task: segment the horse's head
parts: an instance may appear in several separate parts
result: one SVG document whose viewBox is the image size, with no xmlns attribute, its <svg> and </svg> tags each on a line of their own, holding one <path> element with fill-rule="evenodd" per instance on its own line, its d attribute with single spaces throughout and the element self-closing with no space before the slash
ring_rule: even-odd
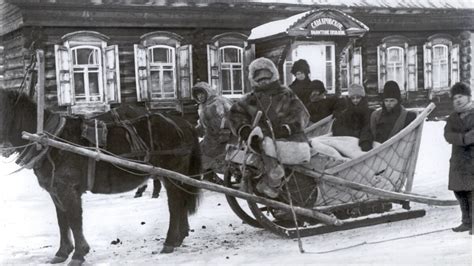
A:
<svg viewBox="0 0 474 266">
<path fill-rule="evenodd" d="M 8 157 L 11 153 L 16 152 L 12 149 L 5 149 L 19 144 L 17 143 L 21 138 L 21 133 L 20 128 L 17 126 L 21 124 L 26 124 L 23 118 L 19 116 L 17 110 L 22 109 L 26 109 L 27 104 L 24 103 L 24 101 L 20 101 L 20 98 L 28 98 L 25 96 L 20 94 L 19 92 L 11 90 L 0 90 L 0 147 L 1 155 Z M 37 112 L 29 115 L 35 116 Z M 31 112 L 31 110 L 27 110 L 26 112 Z"/>
</svg>

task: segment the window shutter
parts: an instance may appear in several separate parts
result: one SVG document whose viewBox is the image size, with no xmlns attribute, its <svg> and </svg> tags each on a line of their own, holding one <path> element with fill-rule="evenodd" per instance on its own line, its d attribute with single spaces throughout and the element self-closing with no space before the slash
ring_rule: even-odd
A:
<svg viewBox="0 0 474 266">
<path fill-rule="evenodd" d="M 244 67 L 244 93 L 250 92 L 251 91 L 251 87 L 250 82 L 248 77 L 249 75 L 249 66 L 251 62 L 255 59 L 255 47 L 253 44 L 249 45 L 248 46 L 246 41 L 245 43 L 243 69 Z"/>
<path fill-rule="evenodd" d="M 59 45 L 55 45 L 56 72 L 57 91 L 58 103 L 59 106 L 66 106 L 74 104 L 73 89 L 72 68 L 72 64 L 68 48 L 64 46 Z"/>
<path fill-rule="evenodd" d="M 105 83 L 105 96 L 107 103 L 121 103 L 120 76 L 119 64 L 118 51 L 118 45 L 113 45 L 105 48 L 104 59 L 104 69 L 105 69 L 104 73 L 105 79 L 104 77 Z"/>
<path fill-rule="evenodd" d="M 142 101 L 150 101 L 150 94 L 148 90 L 149 86 L 149 70 L 147 58 L 147 48 L 141 45 L 136 44 L 134 45 L 135 67 L 136 90 L 137 94 L 137 101 L 141 102 Z"/>
<path fill-rule="evenodd" d="M 355 47 L 353 50 L 351 62 L 351 83 L 362 85 L 363 81 L 362 70 L 362 58 L 361 47 Z"/>
<path fill-rule="evenodd" d="M 192 77 L 193 77 L 192 70 L 192 45 L 183 45 L 178 48 L 177 56 L 178 66 L 178 75 L 179 79 L 178 88 L 179 92 L 178 93 L 182 99 L 191 99 Z"/>
<path fill-rule="evenodd" d="M 216 91 L 220 93 L 221 92 L 219 84 L 220 85 L 221 84 L 220 79 L 220 69 L 219 52 L 217 47 L 213 45 L 209 44 L 208 46 L 207 44 L 208 68 L 208 81 L 211 87 Z"/>
<path fill-rule="evenodd" d="M 460 70 L 459 57 L 459 49 L 460 49 L 458 44 L 456 44 L 452 46 L 450 53 L 450 71 L 451 69 L 450 76 L 450 86 L 452 86 L 457 82 L 459 81 L 459 77 L 460 73 L 459 68 Z"/>
<path fill-rule="evenodd" d="M 406 76 L 407 84 L 407 89 L 410 91 L 416 91 L 417 87 L 417 46 L 412 46 L 407 48 L 407 60 L 406 58 L 407 65 L 407 72 Z"/>
<path fill-rule="evenodd" d="M 387 71 L 386 70 L 386 46 L 387 45 L 383 44 L 377 47 L 377 53 L 378 61 L 377 59 L 378 69 L 378 78 L 379 92 L 382 92 L 384 84 L 385 84 Z"/>
<path fill-rule="evenodd" d="M 427 43 L 423 46 L 424 62 L 424 88 L 427 89 L 432 89 L 433 78 L 432 75 L 432 45 L 430 41 L 429 43 Z"/>
<path fill-rule="evenodd" d="M 245 42 L 246 46 L 244 52 L 244 70 L 245 68 L 244 75 L 244 93 L 246 93 L 252 91 L 252 89 L 250 85 L 249 74 L 249 67 L 252 62 L 255 58 L 255 45 L 253 44 L 247 45 L 247 42 Z"/>
</svg>

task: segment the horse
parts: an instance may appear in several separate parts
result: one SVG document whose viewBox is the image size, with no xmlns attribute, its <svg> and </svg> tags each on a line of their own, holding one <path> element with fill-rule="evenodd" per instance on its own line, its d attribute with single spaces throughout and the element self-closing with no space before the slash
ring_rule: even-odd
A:
<svg viewBox="0 0 474 266">
<path fill-rule="evenodd" d="M 47 158 L 34 163 L 33 170 L 41 187 L 49 193 L 55 205 L 60 236 L 59 248 L 49 263 L 60 263 L 66 261 L 74 250 L 69 265 L 82 265 L 90 248 L 83 234 L 83 225 L 81 196 L 88 188 L 86 173 L 88 172 L 88 158 L 77 154 L 49 147 Z M 141 140 L 149 140 L 155 153 L 149 156 L 148 163 L 198 179 L 201 168 L 200 150 L 197 133 L 193 126 L 182 118 L 166 116 L 162 114 L 155 113 L 147 115 L 147 119 L 139 119 L 132 124 Z M 22 148 L 29 143 L 21 137 L 22 131 L 36 132 L 37 106 L 29 97 L 15 90 L 0 90 L 0 147 L 8 147 L 21 154 Z M 170 253 L 181 245 L 189 230 L 188 215 L 196 212 L 199 198 L 199 189 L 185 184 L 161 177 L 167 192 L 170 220 L 166 238 L 160 253 Z M 95 181 L 90 191 L 94 193 L 110 194 L 130 191 L 143 184 L 151 176 L 145 172 L 139 175 L 130 171 L 125 171 L 105 162 L 97 161 L 95 169 Z M 131 152 L 128 142 L 130 137 L 124 127 L 111 124 L 108 128 L 106 151 L 115 154 L 126 154 Z M 78 116 L 66 116 L 64 128 L 57 138 L 75 145 L 88 146 L 89 142 L 81 137 L 81 126 L 85 119 Z M 44 109 L 45 121 L 60 115 Z M 74 240 L 74 245 L 71 238 L 71 232 Z"/>
</svg>

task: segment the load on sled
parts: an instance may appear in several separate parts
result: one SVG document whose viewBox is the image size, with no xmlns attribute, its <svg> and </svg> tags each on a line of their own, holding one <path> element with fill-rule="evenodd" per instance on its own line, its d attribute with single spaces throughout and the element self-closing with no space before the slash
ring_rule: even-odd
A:
<svg viewBox="0 0 474 266">
<path fill-rule="evenodd" d="M 292 216 L 291 212 L 285 211 L 248 201 L 248 209 L 242 201 L 230 196 L 226 196 L 230 206 L 243 221 L 253 226 L 263 227 L 283 236 L 296 237 L 295 226 L 299 226 L 299 232 L 302 236 L 317 234 L 393 221 L 420 217 L 425 215 L 425 210 L 410 210 L 410 201 L 436 205 L 453 205 L 454 201 L 444 201 L 411 193 L 424 120 L 434 108 L 434 104 L 429 104 L 410 125 L 382 144 L 375 145 L 373 149 L 367 152 L 351 148 L 358 145 L 351 137 L 335 137 L 327 136 L 332 124 L 332 117 L 328 117 L 309 127 L 305 131 L 312 145 L 294 144 L 298 147 L 291 148 L 291 143 L 272 142 L 266 139 L 262 141 L 263 150 L 267 155 L 277 157 L 284 165 L 286 173 L 276 200 L 295 206 L 322 212 L 345 222 L 342 226 L 324 225 L 317 220 L 298 215 Z M 224 185 L 259 195 L 264 195 L 255 188 L 262 175 L 262 162 L 259 155 L 255 153 L 244 144 L 237 146 L 229 146 L 226 158 L 228 163 L 224 178 Z M 395 209 L 394 204 L 402 206 Z"/>
</svg>

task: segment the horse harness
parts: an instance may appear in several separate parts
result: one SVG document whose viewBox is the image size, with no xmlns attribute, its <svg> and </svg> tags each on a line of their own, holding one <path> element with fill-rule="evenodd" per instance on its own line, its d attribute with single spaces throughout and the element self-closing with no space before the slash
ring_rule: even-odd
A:
<svg viewBox="0 0 474 266">
<path fill-rule="evenodd" d="M 82 125 L 82 137 L 89 141 L 90 146 L 95 146 L 98 150 L 96 151 L 100 153 L 99 146 L 105 147 L 107 143 L 107 137 L 108 127 L 117 126 L 123 128 L 126 132 L 126 139 L 130 148 L 130 152 L 128 153 L 116 155 L 127 159 L 138 158 L 143 158 L 143 163 L 148 163 L 152 157 L 169 155 L 184 156 L 190 153 L 191 149 L 190 145 L 185 145 L 185 146 L 172 149 L 160 150 L 156 150 L 155 151 L 151 118 L 150 117 L 150 113 L 143 114 L 132 118 L 123 119 L 116 109 L 112 109 L 110 112 L 112 116 L 112 121 L 106 121 L 95 119 L 85 120 Z M 96 158 L 89 158 L 88 161 L 87 180 L 83 183 L 86 184 L 85 189 L 91 191 L 94 185 L 96 169 Z M 146 118 L 148 136 L 149 134 L 148 144 L 138 133 L 134 125 L 137 122 Z M 151 114 L 152 115 L 158 115 L 166 121 L 171 123 L 175 128 L 180 136 L 183 137 L 181 129 L 170 119 L 159 113 Z"/>
</svg>

